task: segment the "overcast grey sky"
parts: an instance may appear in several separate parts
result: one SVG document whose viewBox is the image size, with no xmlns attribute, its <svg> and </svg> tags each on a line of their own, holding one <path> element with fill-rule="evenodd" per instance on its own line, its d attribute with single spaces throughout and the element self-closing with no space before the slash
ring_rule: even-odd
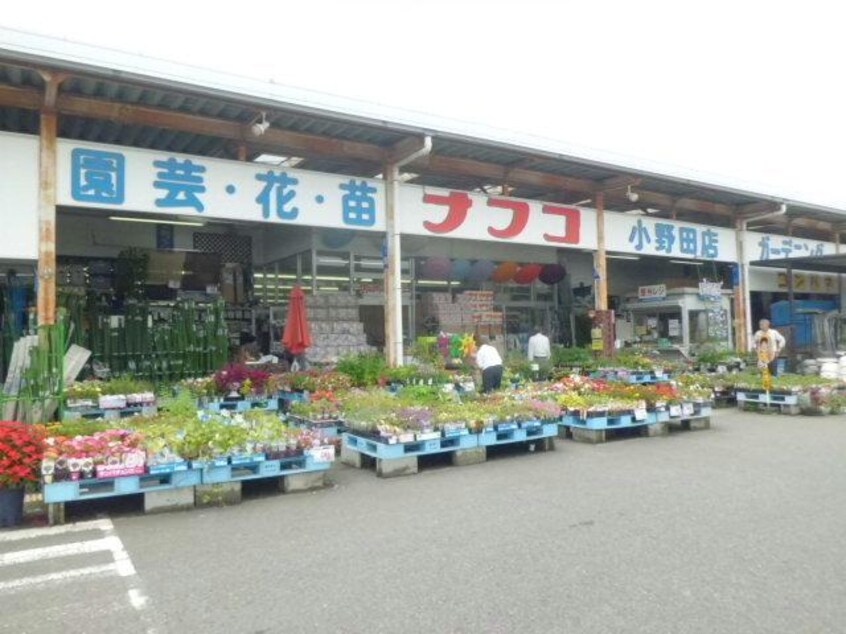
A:
<svg viewBox="0 0 846 634">
<path fill-rule="evenodd" d="M 708 181 L 718 175 L 760 191 L 846 208 L 842 154 L 846 139 L 843 62 L 846 58 L 843 8 L 824 2 L 654 2 L 447 0 L 303 0 L 299 2 L 120 2 L 43 0 L 37 3 L 5 3 L 0 25 L 81 41 L 437 115 L 541 136 L 569 143 L 696 170 Z"/>
</svg>

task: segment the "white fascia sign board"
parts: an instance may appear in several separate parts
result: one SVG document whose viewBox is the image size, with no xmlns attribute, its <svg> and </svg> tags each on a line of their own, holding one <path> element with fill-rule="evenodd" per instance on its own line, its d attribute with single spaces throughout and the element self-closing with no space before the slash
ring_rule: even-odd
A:
<svg viewBox="0 0 846 634">
<path fill-rule="evenodd" d="M 379 180 L 321 173 L 267 165 L 60 139 L 58 150 L 58 205 L 139 213 L 174 214 L 187 218 L 244 221 L 368 231 L 385 231 L 385 200 L 383 183 Z"/>
<path fill-rule="evenodd" d="M 3 222 L 3 229 L 0 233 L 0 258 L 11 260 L 37 260 L 39 224 L 38 215 L 38 138 L 30 135 L 0 133 L 0 212 Z"/>
</svg>

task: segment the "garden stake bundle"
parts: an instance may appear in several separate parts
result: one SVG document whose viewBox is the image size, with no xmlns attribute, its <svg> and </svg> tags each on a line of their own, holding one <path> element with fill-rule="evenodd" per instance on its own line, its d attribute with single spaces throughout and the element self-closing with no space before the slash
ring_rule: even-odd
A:
<svg viewBox="0 0 846 634">
<path fill-rule="evenodd" d="M 166 317 L 160 311 L 154 319 L 147 303 L 130 300 L 126 304 L 125 313 L 121 320 L 108 316 L 99 316 L 93 337 L 93 358 L 107 366 L 113 375 L 129 373 L 159 383 L 206 375 L 223 365 L 228 359 L 228 339 L 223 302 L 198 305 L 191 301 L 181 301 L 168 308 Z"/>
</svg>

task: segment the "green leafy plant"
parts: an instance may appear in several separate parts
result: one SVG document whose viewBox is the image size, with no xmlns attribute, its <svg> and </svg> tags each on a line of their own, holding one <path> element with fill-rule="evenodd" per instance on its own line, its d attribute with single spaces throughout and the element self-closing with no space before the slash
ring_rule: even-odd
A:
<svg viewBox="0 0 846 634">
<path fill-rule="evenodd" d="M 597 366 L 597 362 L 595 354 L 587 347 L 575 347 L 553 346 L 552 351 L 551 361 L 554 367 L 569 368 L 577 367 L 584 369 L 591 369 Z"/>
<path fill-rule="evenodd" d="M 385 372 L 386 368 L 384 357 L 378 353 L 363 354 L 351 355 L 343 358 L 339 361 L 336 367 L 337 371 L 350 377 L 353 385 L 357 387 L 363 387 L 376 385 Z"/>
<path fill-rule="evenodd" d="M 112 428 L 114 425 L 104 420 L 90 420 L 81 419 L 58 422 L 47 425 L 47 434 L 50 436 L 59 436 L 72 438 L 76 436 L 89 436 L 102 431 Z"/>
<path fill-rule="evenodd" d="M 734 352 L 723 346 L 712 345 L 701 347 L 696 356 L 696 360 L 699 364 L 710 367 L 724 364 L 732 360 L 735 356 Z"/>
</svg>

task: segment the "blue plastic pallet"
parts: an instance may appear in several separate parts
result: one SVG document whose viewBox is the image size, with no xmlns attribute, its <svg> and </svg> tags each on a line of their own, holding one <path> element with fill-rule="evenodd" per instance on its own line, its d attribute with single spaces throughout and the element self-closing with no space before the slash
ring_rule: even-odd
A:
<svg viewBox="0 0 846 634">
<path fill-rule="evenodd" d="M 215 484 L 289 475 L 299 473 L 328 470 L 332 463 L 328 462 L 316 462 L 311 455 L 306 455 L 276 460 L 265 460 L 248 464 L 233 464 L 218 466 L 208 465 L 201 470 L 202 484 Z"/>
<path fill-rule="evenodd" d="M 736 398 L 739 404 L 743 401 L 767 404 L 790 405 L 798 405 L 799 399 L 799 394 L 787 394 L 770 392 L 769 395 L 765 392 L 736 390 Z"/>
<path fill-rule="evenodd" d="M 474 434 L 462 435 L 429 440 L 393 444 L 383 443 L 373 439 L 360 436 L 348 432 L 343 434 L 344 445 L 350 449 L 375 458 L 384 459 L 392 459 L 410 456 L 417 456 L 448 452 L 463 449 L 478 447 L 478 435 Z"/>
<path fill-rule="evenodd" d="M 279 399 L 282 400 L 294 402 L 304 402 L 309 400 L 307 394 L 303 392 L 281 392 L 277 395 Z"/>
<path fill-rule="evenodd" d="M 649 420 L 648 416 L 642 420 L 636 420 L 634 416 L 630 414 L 619 414 L 612 416 L 602 416 L 583 418 L 571 415 L 566 415 L 562 418 L 561 425 L 590 429 L 602 430 L 642 426 L 652 424 Z"/>
<path fill-rule="evenodd" d="M 256 410 L 260 410 L 275 411 L 279 409 L 279 398 L 268 398 L 270 399 L 256 400 L 224 401 L 218 401 L 210 403 L 206 406 L 207 411 L 216 412 L 227 411 L 242 412 Z"/>
<path fill-rule="evenodd" d="M 478 446 L 490 446 L 529 441 L 542 438 L 557 436 L 558 430 L 558 423 L 541 423 L 540 421 L 522 422 L 520 427 L 516 429 L 496 430 L 486 430 L 478 435 Z"/>
<path fill-rule="evenodd" d="M 201 471 L 197 469 L 160 474 L 150 474 L 112 478 L 92 479 L 57 482 L 43 485 L 44 502 L 50 504 L 111 497 L 193 486 L 201 483 Z"/>
<path fill-rule="evenodd" d="M 665 422 L 669 422 L 671 418 L 668 410 L 663 409 L 661 410 L 653 410 L 647 411 L 647 418 L 646 420 L 647 424 L 651 424 Z"/>
<path fill-rule="evenodd" d="M 703 405 L 703 406 L 695 408 L 694 412 L 694 416 L 699 417 L 706 417 L 711 416 L 713 407 L 710 405 Z"/>
<path fill-rule="evenodd" d="M 137 415 L 150 416 L 154 416 L 157 412 L 157 406 L 135 406 L 118 409 L 82 408 L 65 409 L 62 415 L 62 421 L 68 421 L 86 419 L 97 420 L 95 419 L 117 420 Z"/>
<path fill-rule="evenodd" d="M 340 420 L 334 421 L 313 421 L 299 417 L 288 415 L 288 421 L 290 425 L 297 428 L 320 431 L 321 435 L 327 438 L 337 437 L 341 432 L 342 423 Z"/>
</svg>

